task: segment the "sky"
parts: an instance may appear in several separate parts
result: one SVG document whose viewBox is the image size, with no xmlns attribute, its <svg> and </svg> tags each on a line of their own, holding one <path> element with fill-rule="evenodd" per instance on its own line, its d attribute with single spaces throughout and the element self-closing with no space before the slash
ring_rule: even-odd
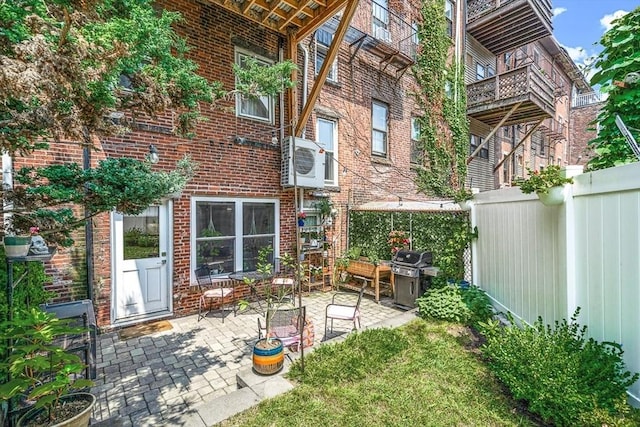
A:
<svg viewBox="0 0 640 427">
<path fill-rule="evenodd" d="M 555 38 L 567 51 L 576 64 L 580 65 L 589 63 L 589 59 L 601 51 L 601 46 L 597 43 L 606 30 L 610 28 L 613 19 L 633 10 L 640 6 L 640 0 L 551 0 L 553 11 L 553 24 Z"/>
</svg>

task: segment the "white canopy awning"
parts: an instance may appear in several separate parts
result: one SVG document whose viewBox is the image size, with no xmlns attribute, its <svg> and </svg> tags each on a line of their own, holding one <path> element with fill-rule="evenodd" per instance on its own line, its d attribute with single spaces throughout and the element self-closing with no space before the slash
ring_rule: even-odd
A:
<svg viewBox="0 0 640 427">
<path fill-rule="evenodd" d="M 368 202 L 353 208 L 353 210 L 364 211 L 375 211 L 398 212 L 433 212 L 456 211 L 461 211 L 460 207 L 457 203 L 450 200 L 442 200 L 426 201 L 422 202 L 418 201 L 396 201 L 374 201 Z"/>
</svg>

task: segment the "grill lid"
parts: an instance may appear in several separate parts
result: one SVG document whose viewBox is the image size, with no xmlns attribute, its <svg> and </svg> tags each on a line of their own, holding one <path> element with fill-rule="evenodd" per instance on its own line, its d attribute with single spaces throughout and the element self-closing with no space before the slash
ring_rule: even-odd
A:
<svg viewBox="0 0 640 427">
<path fill-rule="evenodd" d="M 431 266 L 432 260 L 432 252 L 424 252 L 405 250 L 399 250 L 394 258 L 393 262 L 397 264 L 419 268 L 429 266 Z"/>
</svg>

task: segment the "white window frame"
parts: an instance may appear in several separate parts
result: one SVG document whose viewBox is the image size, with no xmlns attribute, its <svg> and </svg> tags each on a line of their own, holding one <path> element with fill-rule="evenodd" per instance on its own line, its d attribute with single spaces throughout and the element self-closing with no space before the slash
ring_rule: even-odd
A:
<svg viewBox="0 0 640 427">
<path fill-rule="evenodd" d="M 388 42 L 392 41 L 389 30 L 389 7 L 388 0 L 373 0 L 372 5 L 372 30 L 374 38 Z"/>
<path fill-rule="evenodd" d="M 454 32 L 453 29 L 454 5 L 452 1 L 450 0 L 445 0 L 444 10 L 445 16 L 447 20 L 447 32 L 449 37 L 453 37 Z"/>
<path fill-rule="evenodd" d="M 418 150 L 416 150 L 415 145 L 420 143 L 420 129 L 418 123 L 418 117 L 411 117 L 411 141 L 410 164 L 420 164 L 422 160 L 421 158 L 416 158 L 415 155 L 418 154 L 423 154 L 418 152 Z M 422 152 L 422 149 L 419 150 Z"/>
<path fill-rule="evenodd" d="M 275 104 L 273 96 L 260 96 L 258 102 L 261 102 L 263 106 L 267 109 L 267 116 L 262 116 L 244 112 L 244 104 L 251 100 L 246 97 L 237 93 L 235 97 L 236 101 L 236 117 L 242 117 L 269 123 L 273 124 L 275 115 L 274 108 Z M 236 48 L 235 53 L 235 64 L 240 65 L 243 58 L 248 57 L 254 58 L 257 62 L 268 66 L 274 63 L 266 58 L 261 57 L 243 49 Z"/>
<path fill-rule="evenodd" d="M 274 232 L 266 234 L 257 234 L 256 237 L 273 237 L 273 255 L 274 259 L 279 257 L 280 233 L 280 203 L 278 199 L 260 198 L 232 198 L 201 196 L 191 197 L 191 202 L 190 229 L 191 233 L 190 242 L 190 248 L 191 272 L 195 271 L 197 264 L 197 229 L 197 209 L 196 207 L 199 202 L 212 203 L 235 203 L 234 218 L 235 239 L 234 250 L 234 271 L 242 271 L 244 262 L 243 245 L 243 207 L 245 203 L 269 203 L 274 205 Z M 225 271 L 221 278 L 227 277 L 232 271 L 227 272 Z"/>
<path fill-rule="evenodd" d="M 319 140 L 320 132 L 320 126 L 322 122 L 330 125 L 332 130 L 332 139 L 331 143 L 332 147 L 328 147 L 325 141 L 317 141 L 320 146 L 322 146 L 325 151 L 325 185 L 332 186 L 338 186 L 338 124 L 336 120 L 329 119 L 322 117 L 318 117 L 316 124 L 316 134 Z M 327 177 L 330 168 L 333 173 L 333 177 Z M 331 165 L 328 164 L 330 156 L 331 154 Z"/>
<path fill-rule="evenodd" d="M 321 67 L 325 60 L 330 46 L 325 44 L 321 41 L 318 40 L 317 36 L 317 32 L 314 38 L 315 46 L 315 72 L 317 76 L 320 71 Z M 327 75 L 327 80 L 334 82 L 338 82 L 338 59 L 337 57 L 333 62 Z M 328 33 L 329 32 L 320 28 L 318 31 L 322 30 Z M 333 39 L 333 34 L 330 34 L 332 41 Z M 319 53 L 323 57 L 321 58 L 319 57 Z"/>
<path fill-rule="evenodd" d="M 387 157 L 389 149 L 388 144 L 389 140 L 388 136 L 389 128 L 389 108 L 388 104 L 378 101 L 372 101 L 371 116 L 371 149 L 373 155 Z M 383 108 L 385 112 L 385 116 L 384 120 L 385 124 L 385 128 L 376 128 L 374 119 L 376 107 Z M 383 138 L 383 147 L 374 147 L 375 140 L 374 135 L 381 134 Z"/>
</svg>

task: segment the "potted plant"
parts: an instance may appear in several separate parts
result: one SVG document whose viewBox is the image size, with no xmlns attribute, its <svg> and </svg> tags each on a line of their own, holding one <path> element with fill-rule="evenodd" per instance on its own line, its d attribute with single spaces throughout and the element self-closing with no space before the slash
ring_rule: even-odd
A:
<svg viewBox="0 0 640 427">
<path fill-rule="evenodd" d="M 298 225 L 299 227 L 303 227 L 305 225 L 306 213 L 302 211 L 300 212 L 298 212 L 297 217 Z"/>
<path fill-rule="evenodd" d="M 454 200 L 460 207 L 462 211 L 467 211 L 471 209 L 471 201 L 473 198 L 473 194 L 469 189 L 463 188 L 455 192 L 454 196 Z"/>
<path fill-rule="evenodd" d="M 270 281 L 273 274 L 273 266 L 268 260 L 269 255 L 274 249 L 269 245 L 258 250 L 258 258 L 256 270 L 263 279 L 260 280 L 267 304 L 265 312 L 265 319 L 266 330 L 270 331 L 271 323 L 272 310 L 287 302 L 288 303 L 293 296 L 288 296 L 287 289 L 283 286 L 279 286 L 275 290 Z M 281 341 L 266 334 L 265 338 L 258 339 L 253 348 L 253 368 L 258 374 L 269 375 L 274 374 L 280 371 L 284 365 L 284 348 Z M 257 286 L 258 280 L 251 278 L 245 278 L 244 281 L 248 286 Z M 240 301 L 240 309 L 248 307 L 248 301 Z"/>
<path fill-rule="evenodd" d="M 314 205 L 321 217 L 324 218 L 331 216 L 333 207 L 333 203 L 327 198 L 322 198 L 314 203 Z"/>
<path fill-rule="evenodd" d="M 68 321 L 58 319 L 54 315 L 34 308 L 16 312 L 13 319 L 5 321 L 1 326 L 0 341 L 8 347 L 0 349 L 9 356 L 0 364 L 0 375 L 10 379 L 0 386 L 0 399 L 5 400 L 20 398 L 25 402 L 34 402 L 31 409 L 18 420 L 17 426 L 39 425 L 46 426 L 88 426 L 95 398 L 92 394 L 74 392 L 93 385 L 92 380 L 78 377 L 86 367 L 78 355 L 66 351 L 56 343 L 66 336 L 87 332 L 80 328 L 70 327 Z"/>
<path fill-rule="evenodd" d="M 519 180 L 516 183 L 524 194 L 529 194 L 535 192 L 543 203 L 548 206 L 562 204 L 564 201 L 564 184 L 568 184 L 573 182 L 572 178 L 567 178 L 563 175 L 559 166 L 555 165 L 549 165 L 541 171 L 533 171 L 527 168 L 527 170 L 530 175 L 528 179 Z"/>
</svg>

